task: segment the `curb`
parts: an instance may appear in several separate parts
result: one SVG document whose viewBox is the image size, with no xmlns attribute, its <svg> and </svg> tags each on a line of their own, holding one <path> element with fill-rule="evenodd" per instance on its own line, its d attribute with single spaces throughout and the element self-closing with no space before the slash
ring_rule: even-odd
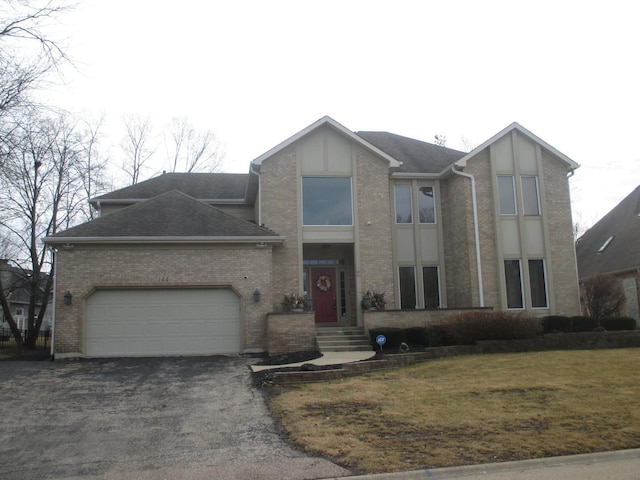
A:
<svg viewBox="0 0 640 480">
<path fill-rule="evenodd" d="M 372 474 L 343 477 L 330 477 L 322 480 L 448 480 L 467 478 L 475 478 L 485 475 L 506 473 L 549 468 L 559 468 L 565 466 L 585 465 L 597 463 L 615 462 L 625 460 L 640 460 L 640 449 L 630 449 L 617 451 L 542 458 L 529 460 L 498 463 L 463 466 L 390 473 Z"/>
</svg>

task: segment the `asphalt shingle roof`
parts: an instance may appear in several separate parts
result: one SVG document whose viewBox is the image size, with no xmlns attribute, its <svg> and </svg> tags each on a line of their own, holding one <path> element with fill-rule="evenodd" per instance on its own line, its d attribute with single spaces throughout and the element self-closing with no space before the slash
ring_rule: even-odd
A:
<svg viewBox="0 0 640 480">
<path fill-rule="evenodd" d="M 243 199 L 245 194 L 250 174 L 210 173 L 166 173 L 134 185 L 120 189 L 95 198 L 93 201 L 112 200 L 141 199 L 151 198 L 172 190 L 178 190 L 194 198 L 201 200 L 228 199 Z"/>
<path fill-rule="evenodd" d="M 640 268 L 640 185 L 613 209 L 584 234 L 580 238 L 576 245 L 579 278 L 583 279 L 595 274 L 615 272 L 632 268 Z M 614 237 L 602 252 L 598 254 L 598 251 L 610 237 Z"/>
<path fill-rule="evenodd" d="M 466 155 L 466 153 L 433 144 L 410 138 L 386 132 L 366 132 L 355 132 L 362 138 L 402 163 L 399 171 L 409 173 L 439 173 L 458 160 Z"/>
<path fill-rule="evenodd" d="M 116 237 L 124 238 L 131 237 L 252 237 L 278 236 L 273 232 L 224 212 L 218 208 L 204 203 L 176 190 L 172 190 L 150 199 L 119 210 L 111 214 L 77 226 L 49 237 L 53 239 Z"/>
</svg>

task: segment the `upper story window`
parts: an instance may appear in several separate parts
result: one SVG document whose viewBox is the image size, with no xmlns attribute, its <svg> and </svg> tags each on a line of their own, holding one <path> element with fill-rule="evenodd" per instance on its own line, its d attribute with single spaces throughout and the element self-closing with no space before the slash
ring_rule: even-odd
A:
<svg viewBox="0 0 640 480">
<path fill-rule="evenodd" d="M 514 175 L 498 175 L 499 210 L 501 215 L 516 215 L 516 210 L 515 194 Z"/>
<path fill-rule="evenodd" d="M 413 222 L 412 217 L 412 190 L 410 185 L 396 185 L 394 189 L 395 193 L 395 201 L 396 223 L 401 224 L 409 224 Z"/>
<path fill-rule="evenodd" d="M 526 216 L 536 216 L 540 215 L 540 208 L 538 184 L 538 180 L 537 176 L 531 175 L 524 175 L 520 177 L 520 182 L 522 190 L 522 213 Z M 515 186 L 515 179 L 513 175 L 498 175 L 497 179 L 498 183 L 499 205 L 499 210 L 501 215 L 516 215 L 518 209 L 516 201 Z"/>
<path fill-rule="evenodd" d="M 303 225 L 311 226 L 318 225 L 339 225 L 348 226 L 353 225 L 353 215 L 352 186 L 350 177 L 302 177 L 303 214 Z"/>
<path fill-rule="evenodd" d="M 418 189 L 418 202 L 420 223 L 435 223 L 435 209 L 434 188 L 430 186 L 420 186 Z"/>
<path fill-rule="evenodd" d="M 524 215 L 528 215 L 535 216 L 540 215 L 540 211 L 538 189 L 538 182 L 536 176 L 522 176 L 521 179 L 523 203 L 523 211 Z"/>
</svg>

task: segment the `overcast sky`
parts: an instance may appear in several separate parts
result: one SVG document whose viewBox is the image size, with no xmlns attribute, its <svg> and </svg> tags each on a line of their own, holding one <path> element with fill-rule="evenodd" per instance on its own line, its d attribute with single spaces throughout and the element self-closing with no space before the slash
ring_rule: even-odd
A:
<svg viewBox="0 0 640 480">
<path fill-rule="evenodd" d="M 446 135 L 448 148 L 464 149 L 463 138 L 477 146 L 515 120 L 581 165 L 571 180 L 575 220 L 591 225 L 640 184 L 640 8 L 632 1 L 491 1 L 325 0 L 321 1 L 81 0 L 75 11 L 62 17 L 62 28 L 78 71 L 66 71 L 67 86 L 50 91 L 50 101 L 83 115 L 105 114 L 114 145 L 120 141 L 123 114 L 151 115 L 158 130 L 173 116 L 187 116 L 198 128 L 214 130 L 226 149 L 225 171 L 247 173 L 250 161 L 326 114 L 352 130 L 382 130 L 432 142 L 435 134 Z M 116 162 L 119 152 L 115 146 L 110 153 Z"/>
</svg>

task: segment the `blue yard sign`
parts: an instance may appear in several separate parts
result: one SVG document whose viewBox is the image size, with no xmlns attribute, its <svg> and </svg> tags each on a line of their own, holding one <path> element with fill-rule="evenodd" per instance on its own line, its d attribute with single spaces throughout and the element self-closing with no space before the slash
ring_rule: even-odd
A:
<svg viewBox="0 0 640 480">
<path fill-rule="evenodd" d="M 380 346 L 380 350 L 382 350 L 383 345 L 385 344 L 387 340 L 385 336 L 381 334 L 376 337 L 376 343 Z"/>
</svg>

